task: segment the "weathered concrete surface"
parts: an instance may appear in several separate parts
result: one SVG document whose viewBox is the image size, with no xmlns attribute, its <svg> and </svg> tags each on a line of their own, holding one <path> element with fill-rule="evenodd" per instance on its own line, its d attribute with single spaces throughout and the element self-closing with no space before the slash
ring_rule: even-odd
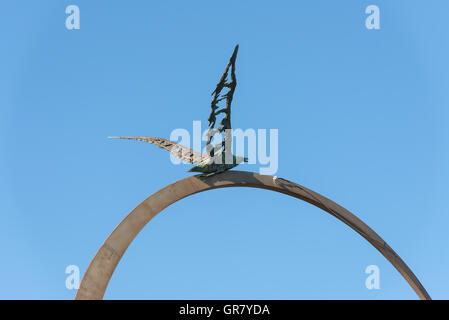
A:
<svg viewBox="0 0 449 320">
<path fill-rule="evenodd" d="M 313 191 L 297 184 L 284 179 L 250 172 L 234 171 L 229 171 L 206 178 L 201 178 L 197 176 L 192 176 L 178 181 L 158 191 L 146 199 L 127 215 L 108 237 L 98 251 L 85 272 L 75 299 L 102 299 L 110 279 L 119 261 L 130 244 L 143 227 L 157 214 L 176 201 L 196 193 L 218 188 L 235 187 L 248 187 L 266 189 L 286 194 L 310 203 L 324 210 L 349 226 L 361 235 L 386 257 L 405 279 L 421 299 L 431 299 L 428 294 L 417 278 L 404 262 L 385 241 L 363 222 L 343 207 Z"/>
</svg>

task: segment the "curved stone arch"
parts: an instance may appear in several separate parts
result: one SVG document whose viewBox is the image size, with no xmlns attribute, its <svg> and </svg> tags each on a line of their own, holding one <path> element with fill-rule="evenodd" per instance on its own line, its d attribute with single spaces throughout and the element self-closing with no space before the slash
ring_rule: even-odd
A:
<svg viewBox="0 0 449 320">
<path fill-rule="evenodd" d="M 97 252 L 88 267 L 83 277 L 76 295 L 75 299 L 102 299 L 110 279 L 121 258 L 130 244 L 140 231 L 151 219 L 165 208 L 177 201 L 196 193 L 219 188 L 234 187 L 248 187 L 266 189 L 282 193 L 305 201 L 329 213 L 349 226 L 361 235 L 389 260 L 392 265 L 396 268 L 422 300 L 431 300 L 429 295 L 418 279 L 406 264 L 385 241 L 362 221 L 349 211 L 334 202 L 315 192 L 302 186 L 284 179 L 250 172 L 236 171 L 228 171 L 206 178 L 202 178 L 197 175 L 180 180 L 161 189 L 146 199 L 127 215 L 108 237 Z"/>
</svg>

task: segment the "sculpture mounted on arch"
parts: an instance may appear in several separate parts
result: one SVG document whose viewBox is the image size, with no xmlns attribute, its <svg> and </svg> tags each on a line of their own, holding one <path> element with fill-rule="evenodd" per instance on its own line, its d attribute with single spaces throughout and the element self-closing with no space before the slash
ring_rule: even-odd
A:
<svg viewBox="0 0 449 320">
<path fill-rule="evenodd" d="M 208 119 L 209 123 L 209 128 L 207 135 L 206 154 L 200 153 L 174 142 L 163 138 L 155 137 L 109 137 L 112 138 L 136 140 L 151 143 L 166 150 L 186 163 L 197 164 L 188 171 L 203 173 L 205 177 L 211 176 L 228 170 L 235 167 L 243 162 L 248 162 L 247 157 L 237 156 L 232 154 L 232 147 L 231 106 L 234 93 L 237 84 L 235 72 L 235 64 L 239 46 L 237 44 L 232 55 L 215 89 L 212 94 L 211 111 Z M 224 133 L 224 139 L 215 145 L 212 142 L 215 135 Z M 222 116 L 218 128 L 216 128 L 217 116 Z M 220 105 L 223 101 L 225 105 Z M 223 89 L 227 92 L 222 93 Z"/>
<path fill-rule="evenodd" d="M 231 104 L 236 85 L 235 64 L 238 48 L 237 44 L 226 68 L 213 93 L 212 108 L 209 118 L 209 128 L 207 136 L 206 154 L 199 153 L 181 145 L 162 138 L 146 137 L 116 137 L 122 139 L 129 139 L 153 143 L 188 163 L 197 165 L 188 171 L 202 173 L 175 182 L 161 189 L 146 199 L 127 215 L 122 221 L 112 232 L 97 252 L 85 272 L 75 299 L 102 299 L 107 288 L 110 279 L 121 258 L 133 240 L 148 222 L 164 209 L 177 201 L 198 193 L 220 188 L 239 187 L 257 188 L 278 192 L 307 202 L 319 208 L 337 218 L 362 236 L 384 256 L 397 270 L 421 299 L 431 299 L 425 288 L 412 271 L 393 249 L 373 230 L 355 215 L 331 200 L 314 191 L 288 180 L 268 175 L 261 175 L 251 172 L 229 170 L 248 159 L 232 155 L 231 112 Z M 216 145 L 212 145 L 212 139 L 216 133 L 225 135 L 224 140 Z M 216 129 L 217 116 L 223 115 L 219 125 Z M 225 101 L 225 106 L 218 106 L 221 101 Z M 229 89 L 222 94 L 224 88 Z"/>
</svg>

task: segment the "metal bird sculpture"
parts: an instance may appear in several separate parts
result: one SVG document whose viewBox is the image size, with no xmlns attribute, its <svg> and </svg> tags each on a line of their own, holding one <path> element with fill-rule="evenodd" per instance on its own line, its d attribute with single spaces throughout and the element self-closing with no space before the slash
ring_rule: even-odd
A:
<svg viewBox="0 0 449 320">
<path fill-rule="evenodd" d="M 234 167 L 243 162 L 247 162 L 248 158 L 232 155 L 232 148 L 231 117 L 231 105 L 234 93 L 237 83 L 235 73 L 235 62 L 239 46 L 237 45 L 215 89 L 212 94 L 211 113 L 208 119 L 209 123 L 209 128 L 207 132 L 206 154 L 200 153 L 174 142 L 162 138 L 152 137 L 109 137 L 111 138 L 137 140 L 155 144 L 159 147 L 168 151 L 172 154 L 186 163 L 195 164 L 188 172 L 201 172 L 205 176 L 209 176 L 226 171 Z M 224 133 L 225 138 L 219 143 L 212 145 L 212 140 L 216 134 L 221 134 Z M 222 117 L 218 127 L 216 127 L 217 117 Z"/>
</svg>

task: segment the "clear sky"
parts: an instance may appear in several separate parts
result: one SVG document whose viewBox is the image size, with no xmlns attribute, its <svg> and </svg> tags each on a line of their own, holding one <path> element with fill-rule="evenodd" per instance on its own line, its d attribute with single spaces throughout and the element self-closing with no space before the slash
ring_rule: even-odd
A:
<svg viewBox="0 0 449 320">
<path fill-rule="evenodd" d="M 67 265 L 78 265 L 82 275 L 96 252 L 113 228 L 137 205 L 156 190 L 188 175 L 189 165 L 172 165 L 167 152 L 145 143 L 110 140 L 107 136 L 159 136 L 168 138 L 174 128 L 192 129 L 192 120 L 202 120 L 205 127 L 210 108 L 210 96 L 236 44 L 240 44 L 237 67 L 238 84 L 233 102 L 232 123 L 235 128 L 279 129 L 279 167 L 277 175 L 309 187 L 347 208 L 373 228 L 409 265 L 434 299 L 449 299 L 449 213 L 446 205 L 449 195 L 449 55 L 448 2 L 444 0 L 296 1 L 11 1 L 0 4 L 0 246 L 0 299 L 73 299 L 76 292 L 65 287 Z M 358 234 L 338 220 L 307 203 L 265 190 L 234 188 L 201 193 L 174 204 L 152 220 L 129 247 L 111 279 L 105 299 L 417 299 L 416 294 L 387 260 Z M 67 30 L 65 7 L 72 4 L 80 6 L 80 30 Z M 367 30 L 365 8 L 372 3 L 380 8 L 380 30 Z M 365 267 L 376 264 L 380 269 L 380 290 L 367 290 Z M 243 165 L 238 169 L 258 172 L 259 165 Z"/>
</svg>

